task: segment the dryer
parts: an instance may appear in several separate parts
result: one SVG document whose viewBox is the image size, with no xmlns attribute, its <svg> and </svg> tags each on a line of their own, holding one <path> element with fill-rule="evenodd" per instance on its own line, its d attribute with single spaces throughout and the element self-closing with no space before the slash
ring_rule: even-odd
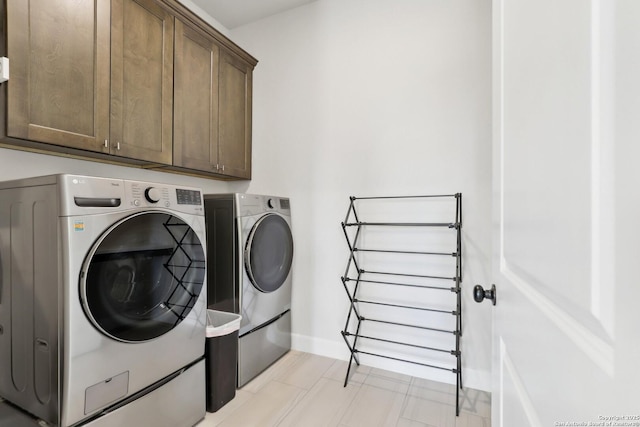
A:
<svg viewBox="0 0 640 427">
<path fill-rule="evenodd" d="M 242 314 L 239 336 L 237 369 L 238 387 L 244 385 L 291 349 L 291 309 L 293 246 L 290 200 L 284 197 L 235 193 L 204 195 L 207 230 L 208 262 L 208 308 Z"/>
<path fill-rule="evenodd" d="M 37 417 L 55 426 L 104 426 L 119 425 L 192 426 L 205 416 L 204 352 L 206 319 L 205 227 L 202 196 L 199 189 L 172 185 L 72 175 L 50 176 L 0 183 L 0 396 Z"/>
</svg>

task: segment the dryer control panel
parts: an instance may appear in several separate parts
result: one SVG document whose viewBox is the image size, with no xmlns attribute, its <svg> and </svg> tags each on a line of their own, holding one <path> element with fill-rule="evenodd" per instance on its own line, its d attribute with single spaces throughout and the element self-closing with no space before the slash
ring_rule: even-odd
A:
<svg viewBox="0 0 640 427">
<path fill-rule="evenodd" d="M 258 215 L 262 215 L 266 212 L 275 212 L 287 216 L 291 216 L 290 199 L 285 197 L 235 193 L 238 216 L 241 217 Z"/>
</svg>

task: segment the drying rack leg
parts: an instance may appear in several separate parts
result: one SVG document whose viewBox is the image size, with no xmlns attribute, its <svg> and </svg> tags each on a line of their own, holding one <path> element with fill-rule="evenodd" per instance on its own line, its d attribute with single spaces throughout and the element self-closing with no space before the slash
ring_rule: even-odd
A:
<svg viewBox="0 0 640 427">
<path fill-rule="evenodd" d="M 359 366 L 360 364 L 357 356 L 355 352 L 356 351 L 352 351 L 347 370 L 343 387 L 347 386 L 350 375 L 352 364 L 355 360 L 356 365 Z"/>
<path fill-rule="evenodd" d="M 358 357 L 356 353 L 357 353 L 356 347 L 362 319 L 358 316 L 358 322 L 355 335 L 354 334 L 354 339 L 353 346 L 350 345 L 348 340 L 347 335 L 352 335 L 345 331 L 342 331 L 341 333 L 350 352 L 351 353 L 350 357 L 343 387 L 347 386 L 350 375 L 352 364 L 355 360 L 356 365 L 359 366 L 360 364 Z"/>
</svg>

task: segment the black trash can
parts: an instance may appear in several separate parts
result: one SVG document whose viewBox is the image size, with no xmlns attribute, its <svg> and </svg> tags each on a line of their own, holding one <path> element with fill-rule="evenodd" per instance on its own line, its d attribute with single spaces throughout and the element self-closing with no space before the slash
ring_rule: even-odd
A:
<svg viewBox="0 0 640 427">
<path fill-rule="evenodd" d="M 235 397 L 236 385 L 236 368 L 238 348 L 238 332 L 240 324 L 241 316 L 237 314 L 213 310 L 207 310 L 206 345 L 205 353 L 206 361 L 206 410 L 214 413 Z"/>
</svg>

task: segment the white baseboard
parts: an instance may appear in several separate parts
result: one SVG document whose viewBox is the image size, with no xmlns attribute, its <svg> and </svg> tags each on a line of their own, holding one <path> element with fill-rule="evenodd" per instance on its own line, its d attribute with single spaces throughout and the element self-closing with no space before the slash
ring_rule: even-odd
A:
<svg viewBox="0 0 640 427">
<path fill-rule="evenodd" d="M 365 355 L 361 355 L 361 363 L 364 365 L 412 376 L 450 384 L 455 384 L 456 376 L 451 372 L 398 361 Z M 348 349 L 345 343 L 340 341 L 332 341 L 296 334 L 292 334 L 292 348 L 296 350 L 341 360 L 348 360 L 350 356 Z M 463 358 L 463 386 L 484 391 L 491 392 L 491 372 L 476 370 L 465 367 Z"/>
</svg>

